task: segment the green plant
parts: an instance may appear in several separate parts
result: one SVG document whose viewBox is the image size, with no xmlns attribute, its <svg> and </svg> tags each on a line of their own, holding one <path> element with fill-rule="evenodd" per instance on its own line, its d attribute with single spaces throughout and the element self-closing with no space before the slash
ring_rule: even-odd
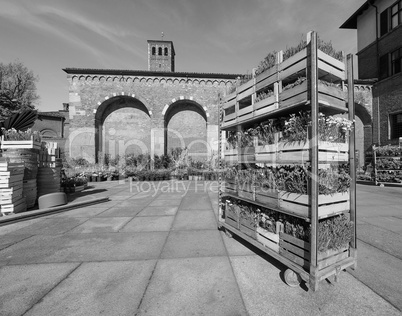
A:
<svg viewBox="0 0 402 316">
<path fill-rule="evenodd" d="M 261 91 L 257 93 L 255 100 L 256 103 L 269 97 L 273 95 L 274 95 L 274 91 L 273 91 L 269 89 L 265 91 Z"/>
<path fill-rule="evenodd" d="M 258 138 L 258 145 L 266 145 L 273 144 L 275 141 L 275 135 L 278 131 L 278 129 L 274 121 L 275 120 L 268 120 L 265 122 L 263 122 L 258 125 L 254 130 L 253 134 L 257 136 Z"/>
<path fill-rule="evenodd" d="M 326 42 L 318 37 L 317 42 L 317 46 L 319 50 L 332 57 L 338 60 L 343 61 L 343 53 L 334 49 L 331 42 Z M 260 63 L 257 67 L 256 72 L 257 75 L 272 67 L 276 64 L 276 59 L 277 51 L 273 51 L 268 53 L 267 55 Z M 307 44 L 306 40 L 302 39 L 296 46 L 291 47 L 287 47 L 285 51 L 283 51 L 283 61 L 284 61 L 299 52 L 306 48 Z"/>
<path fill-rule="evenodd" d="M 236 131 L 228 131 L 227 134 L 227 139 L 226 139 L 231 149 L 236 149 L 238 145 L 238 135 Z"/>
<path fill-rule="evenodd" d="M 32 139 L 37 142 L 41 142 L 41 137 L 39 132 L 37 131 L 33 131 L 30 129 L 24 130 L 26 131 L 17 130 L 13 128 L 7 130 L 3 128 L 1 128 L 2 135 L 4 136 L 4 140 L 8 141 L 9 140 L 30 140 Z"/>
<path fill-rule="evenodd" d="M 398 146 L 390 145 L 386 145 L 384 146 L 374 147 L 374 150 L 377 156 L 388 156 L 401 157 L 402 155 L 402 148 Z"/>
<path fill-rule="evenodd" d="M 326 116 L 322 113 L 319 113 L 318 124 L 318 137 L 320 141 L 339 142 L 345 142 L 349 132 L 353 129 L 354 122 L 339 116 Z M 308 127 L 311 126 L 311 115 L 309 111 L 301 111 L 298 115 L 292 114 L 287 118 L 285 118 L 282 130 L 282 140 L 286 142 L 304 142 L 308 140 Z"/>
<path fill-rule="evenodd" d="M 353 235 L 354 222 L 350 221 L 348 217 L 342 214 L 343 215 L 336 216 L 320 221 L 318 227 L 318 243 L 317 247 L 319 252 L 325 251 L 331 249 L 337 250 L 347 246 L 352 239 Z"/>
</svg>

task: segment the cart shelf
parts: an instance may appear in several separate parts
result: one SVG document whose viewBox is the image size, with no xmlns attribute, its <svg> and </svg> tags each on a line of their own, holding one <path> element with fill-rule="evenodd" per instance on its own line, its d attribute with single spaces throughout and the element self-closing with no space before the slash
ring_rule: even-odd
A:
<svg viewBox="0 0 402 316">
<path fill-rule="evenodd" d="M 339 272 L 347 268 L 356 266 L 356 224 L 353 228 L 353 237 L 348 246 L 343 249 L 322 252 L 318 251 L 318 226 L 321 221 L 344 215 L 347 221 L 356 223 L 356 199 L 354 131 L 350 132 L 348 143 L 331 143 L 318 141 L 318 124 L 319 112 L 328 115 L 347 113 L 350 121 L 354 120 L 353 67 L 353 55 L 347 55 L 347 68 L 344 62 L 339 61 L 317 49 L 317 36 L 315 32 L 309 32 L 307 47 L 286 60 L 282 61 L 282 54 L 278 52 L 276 65 L 258 75 L 254 75 L 249 81 L 237 87 L 236 91 L 225 97 L 220 107 L 219 144 L 219 155 L 221 168 L 224 161 L 240 169 L 273 166 L 308 166 L 308 195 L 297 194 L 281 191 L 274 193 L 264 193 L 258 186 L 237 187 L 235 182 L 220 183 L 219 197 L 220 203 L 218 227 L 226 230 L 229 235 L 234 234 L 286 265 L 290 270 L 285 273 L 285 282 L 292 286 L 298 283 L 289 281 L 293 276 L 295 280 L 307 282 L 312 290 L 317 290 L 319 282 L 330 276 L 338 277 Z M 236 147 L 240 150 L 224 150 L 225 140 L 223 135 L 229 131 L 241 132 L 262 122 L 292 114 L 296 114 L 301 111 L 310 111 L 312 126 L 308 134 L 308 141 L 304 144 L 282 144 L 277 134 L 273 145 L 257 146 L 258 141 L 251 147 L 241 148 L 239 139 Z M 237 203 L 244 202 L 257 211 L 261 210 L 300 220 L 310 226 L 310 242 L 306 243 L 287 234 L 278 231 L 278 225 L 275 233 L 262 229 L 262 224 L 254 219 L 252 214 L 237 213 L 228 206 L 230 201 Z M 348 165 L 350 174 L 350 186 L 347 192 L 324 195 L 319 187 L 319 169 L 329 169 L 332 165 L 339 169 L 343 165 Z M 348 80 L 348 92 L 343 89 L 345 80 Z"/>
</svg>

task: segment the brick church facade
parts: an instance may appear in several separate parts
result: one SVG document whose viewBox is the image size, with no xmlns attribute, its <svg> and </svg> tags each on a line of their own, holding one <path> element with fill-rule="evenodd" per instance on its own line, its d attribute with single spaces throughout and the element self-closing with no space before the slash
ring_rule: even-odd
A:
<svg viewBox="0 0 402 316">
<path fill-rule="evenodd" d="M 114 70 L 65 68 L 69 87 L 69 134 L 64 149 L 66 156 L 77 158 L 81 157 L 93 162 L 98 161 L 105 153 L 113 157 L 117 155 L 123 156 L 129 153 L 159 155 L 168 153 L 175 147 L 187 147 L 190 155 L 197 159 L 205 160 L 218 153 L 218 110 L 220 99 L 235 82 L 240 74 L 189 73 L 185 72 L 175 72 L 175 53 L 172 41 L 150 40 L 148 44 L 148 70 Z"/>
</svg>

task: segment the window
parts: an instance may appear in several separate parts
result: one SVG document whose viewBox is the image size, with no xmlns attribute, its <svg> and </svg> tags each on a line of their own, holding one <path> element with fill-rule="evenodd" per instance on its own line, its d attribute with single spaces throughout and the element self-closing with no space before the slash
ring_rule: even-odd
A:
<svg viewBox="0 0 402 316">
<path fill-rule="evenodd" d="M 158 50 L 158 55 L 162 55 L 162 47 L 159 47 Z"/>
<path fill-rule="evenodd" d="M 380 36 L 382 36 L 394 28 L 401 24 L 402 24 L 402 0 L 401 0 L 396 3 L 382 12 L 380 15 Z"/>
<path fill-rule="evenodd" d="M 400 24 L 401 24 L 402 16 L 402 1 L 399 1 L 399 2 L 392 6 L 391 9 L 391 24 L 390 22 L 391 29 L 394 28 Z"/>
<path fill-rule="evenodd" d="M 156 48 L 154 47 L 152 47 L 152 55 L 155 55 L 156 53 Z"/>
<path fill-rule="evenodd" d="M 381 13 L 380 16 L 380 36 L 381 36 L 385 35 L 388 31 L 388 9 L 387 9 Z"/>
<path fill-rule="evenodd" d="M 389 54 L 384 54 L 386 55 L 381 56 L 379 60 L 379 68 L 380 66 L 379 73 L 379 80 L 381 80 L 387 78 L 389 75 L 388 66 L 389 68 Z"/>
<path fill-rule="evenodd" d="M 167 56 L 168 56 L 168 49 L 166 46 L 164 49 L 164 55 Z"/>
<path fill-rule="evenodd" d="M 391 53 L 391 75 L 393 75 L 401 72 L 402 51 L 402 50 L 402 48 L 399 49 Z"/>
<path fill-rule="evenodd" d="M 391 139 L 395 139 L 401 137 L 402 137 L 402 113 L 398 113 L 396 114 L 391 114 L 390 116 L 391 134 Z"/>
</svg>

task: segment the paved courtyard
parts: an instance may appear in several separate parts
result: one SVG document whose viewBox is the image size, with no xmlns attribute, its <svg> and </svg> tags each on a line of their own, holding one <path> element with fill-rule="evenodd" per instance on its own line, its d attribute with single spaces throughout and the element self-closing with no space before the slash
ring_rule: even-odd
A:
<svg viewBox="0 0 402 316">
<path fill-rule="evenodd" d="M 358 205 L 368 211 L 358 223 L 358 229 L 368 241 L 360 244 L 358 268 L 354 273 L 342 272 L 337 284 L 330 280 L 321 282 L 317 292 L 308 291 L 304 286 L 292 288 L 283 282 L 284 266 L 250 246 L 217 230 L 217 217 L 218 205 L 216 182 L 198 182 L 190 181 L 142 183 L 120 183 L 116 181 L 95 183 L 83 194 L 71 195 L 71 200 L 80 201 L 108 196 L 110 201 L 0 226 L 0 315 L 197 315 L 402 315 L 397 308 L 402 303 L 398 291 L 402 258 L 400 248 L 402 214 L 398 200 L 402 197 L 395 192 L 395 200 L 381 209 L 374 209 L 376 198 L 373 194 L 378 188 L 369 189 L 359 186 Z M 375 287 L 384 276 L 365 276 L 371 269 L 387 275 L 383 286 L 397 287 L 393 297 Z M 381 265 L 370 263 L 371 247 L 375 247 L 380 261 L 388 260 L 388 271 L 381 271 Z M 374 227 L 384 239 L 371 238 Z M 388 257 L 378 250 L 385 246 Z M 381 227 L 382 222 L 393 230 Z M 385 216 L 377 219 L 379 211 Z"/>
</svg>

